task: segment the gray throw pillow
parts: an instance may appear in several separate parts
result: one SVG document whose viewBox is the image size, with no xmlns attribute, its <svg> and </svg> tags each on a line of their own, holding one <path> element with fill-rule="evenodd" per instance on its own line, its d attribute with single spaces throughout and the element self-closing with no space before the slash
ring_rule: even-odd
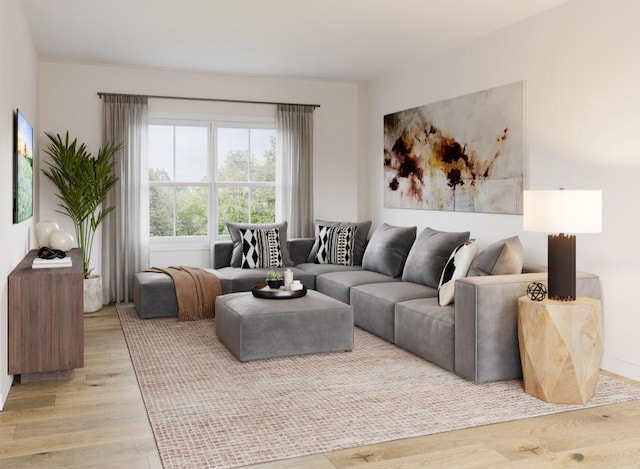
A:
<svg viewBox="0 0 640 469">
<path fill-rule="evenodd" d="M 408 256 L 402 277 L 403 281 L 407 281 L 421 284 L 434 288 L 438 288 L 441 275 L 449 257 L 455 248 L 469 240 L 470 232 L 445 232 L 436 230 L 429 228 L 425 228 L 418 236 Z"/>
<path fill-rule="evenodd" d="M 263 230 L 267 229 L 278 228 L 280 241 L 280 248 L 282 257 L 282 261 L 285 266 L 289 266 L 293 264 L 289 255 L 287 239 L 287 221 L 271 224 L 227 223 L 227 228 L 229 232 L 233 246 L 230 267 L 241 267 L 243 250 L 240 229 Z"/>
<path fill-rule="evenodd" d="M 406 259 L 408 253 L 415 239 L 417 230 L 416 226 L 410 227 L 404 227 L 392 226 L 385 223 L 376 229 L 367 246 L 363 258 L 362 265 L 363 269 L 381 273 L 393 277 L 397 277 L 401 275 Z"/>
<path fill-rule="evenodd" d="M 355 229 L 355 235 L 353 251 L 353 265 L 362 265 L 363 254 L 367 245 L 368 234 L 371 226 L 371 221 L 357 222 L 344 222 L 326 221 L 317 219 L 315 222 L 315 228 L 316 238 L 306 262 L 315 263 L 320 242 L 318 238 L 319 229 L 320 226 L 341 228 L 354 227 Z"/>
<path fill-rule="evenodd" d="M 501 240 L 486 247 L 476 258 L 469 269 L 468 276 L 478 276 L 497 275 L 518 274 L 522 272 L 523 264 L 523 247 L 518 235 Z"/>
</svg>

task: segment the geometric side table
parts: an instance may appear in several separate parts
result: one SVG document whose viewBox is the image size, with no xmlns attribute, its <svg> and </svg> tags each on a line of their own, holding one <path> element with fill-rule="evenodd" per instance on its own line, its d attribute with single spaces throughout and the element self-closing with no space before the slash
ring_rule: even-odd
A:
<svg viewBox="0 0 640 469">
<path fill-rule="evenodd" d="M 601 309 L 600 300 L 584 297 L 578 297 L 573 301 L 557 301 L 546 299 L 542 301 L 534 301 L 525 296 L 518 299 L 518 334 L 525 392 L 547 402 L 571 404 L 584 404 L 593 396 L 600 372 L 600 366 L 603 354 Z"/>
</svg>

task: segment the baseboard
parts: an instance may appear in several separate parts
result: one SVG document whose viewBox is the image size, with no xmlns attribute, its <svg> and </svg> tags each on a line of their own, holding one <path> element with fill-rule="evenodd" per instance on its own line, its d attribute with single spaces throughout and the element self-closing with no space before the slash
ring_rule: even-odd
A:
<svg viewBox="0 0 640 469">
<path fill-rule="evenodd" d="M 617 374 L 630 379 L 640 382 L 640 365 L 635 364 L 625 361 L 606 356 L 604 356 L 602 361 L 601 368 L 606 371 Z"/>
<path fill-rule="evenodd" d="M 4 407 L 5 403 L 8 397 L 9 392 L 13 383 L 14 376 L 12 375 L 6 375 L 6 378 L 0 390 L 0 412 Z"/>
</svg>

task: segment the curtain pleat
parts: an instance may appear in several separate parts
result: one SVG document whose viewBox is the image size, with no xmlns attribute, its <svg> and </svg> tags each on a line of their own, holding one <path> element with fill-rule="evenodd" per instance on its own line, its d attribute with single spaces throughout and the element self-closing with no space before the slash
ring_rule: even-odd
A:
<svg viewBox="0 0 640 469">
<path fill-rule="evenodd" d="M 123 143 L 123 149 L 117 153 L 114 171 L 119 180 L 110 192 L 105 203 L 115 207 L 102 224 L 103 299 L 105 304 L 111 302 L 127 302 L 132 300 L 132 286 L 134 273 L 149 268 L 148 200 L 146 143 L 147 139 L 148 115 L 147 98 L 143 96 L 104 95 L 103 100 L 103 143 L 110 142 Z"/>
<path fill-rule="evenodd" d="M 292 238 L 299 237 L 314 237 L 313 192 L 313 106 L 281 104 L 277 108 L 277 123 L 278 133 L 277 144 L 280 163 L 278 186 L 280 193 L 277 215 L 280 220 L 288 221 L 288 236 Z"/>
</svg>

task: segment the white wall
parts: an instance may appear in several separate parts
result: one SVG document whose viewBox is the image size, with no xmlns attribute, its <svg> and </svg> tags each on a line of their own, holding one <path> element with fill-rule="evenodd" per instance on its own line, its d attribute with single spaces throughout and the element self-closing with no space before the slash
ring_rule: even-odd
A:
<svg viewBox="0 0 640 469">
<path fill-rule="evenodd" d="M 342 219 L 348 220 L 357 218 L 357 160 L 354 156 L 357 152 L 357 86 L 352 83 L 225 75 L 118 67 L 40 62 L 40 129 L 59 133 L 69 132 L 86 143 L 90 150 L 98 149 L 101 137 L 101 102 L 96 95 L 97 91 L 158 95 L 204 97 L 247 100 L 320 104 L 314 115 L 314 180 L 315 216 L 319 218 Z M 41 218 L 58 220 L 67 232 L 73 232 L 72 225 L 55 212 L 54 189 L 48 180 L 43 180 L 41 190 Z M 184 263 L 185 258 L 175 260 L 165 253 L 159 253 L 151 260 L 161 264 Z M 208 261 L 208 254 L 196 250 L 187 254 L 189 261 L 195 264 Z M 100 256 L 98 251 L 101 241 L 97 236 L 92 260 L 100 271 Z"/>
<path fill-rule="evenodd" d="M 19 0 L 3 0 L 0 9 L 0 168 L 0 244 L 2 251 L 0 258 L 0 278 L 5 279 L 0 286 L 0 410 L 5 402 L 13 379 L 8 374 L 8 311 L 7 276 L 35 243 L 33 236 L 33 217 L 14 225 L 12 215 L 13 169 L 13 115 L 16 108 L 20 109 L 37 132 L 38 121 L 37 76 L 38 65 L 35 49 L 23 13 Z M 36 187 L 33 201 L 37 202 L 37 187 Z"/>
<path fill-rule="evenodd" d="M 382 207 L 383 115 L 390 113 L 520 80 L 525 80 L 526 114 L 526 189 L 603 189 L 603 230 L 601 234 L 578 235 L 578 269 L 596 273 L 601 276 L 604 292 L 605 357 L 602 368 L 640 380 L 640 317 L 634 296 L 640 284 L 640 250 L 636 248 L 633 236 L 640 231 L 639 202 L 640 149 L 637 136 L 640 131 L 640 62 L 638 58 L 640 3 L 635 0 L 575 0 L 562 6 L 430 59 L 419 60 L 402 68 L 395 62 L 393 72 L 368 82 L 359 90 L 360 142 L 360 214 L 370 214 L 376 226 L 382 222 L 448 230 L 469 229 L 482 245 L 513 234 L 520 234 L 525 246 L 527 261 L 546 263 L 546 234 L 522 232 L 522 216 L 386 209 Z"/>
</svg>

